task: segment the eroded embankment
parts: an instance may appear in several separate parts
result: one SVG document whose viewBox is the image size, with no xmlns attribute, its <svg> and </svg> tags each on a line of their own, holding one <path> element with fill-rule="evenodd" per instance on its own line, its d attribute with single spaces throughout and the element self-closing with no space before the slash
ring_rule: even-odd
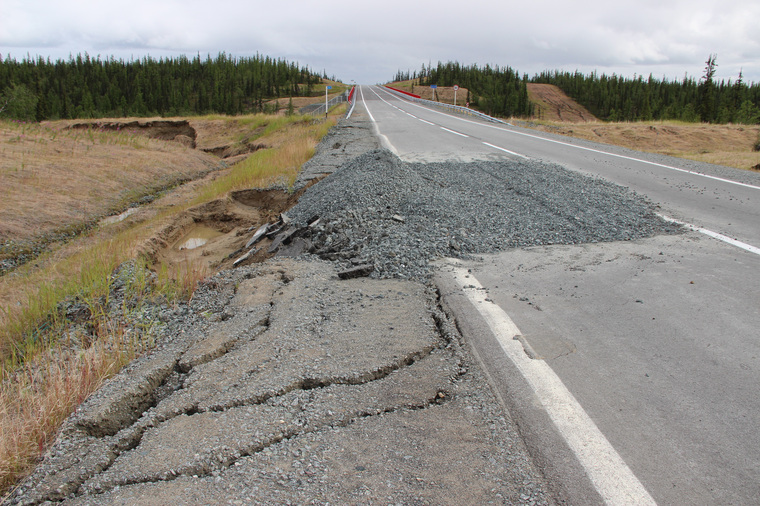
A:
<svg viewBox="0 0 760 506">
<path fill-rule="evenodd" d="M 94 129 L 104 131 L 127 131 L 138 132 L 148 137 L 155 139 L 169 141 L 176 141 L 188 146 L 195 148 L 197 134 L 196 129 L 191 126 L 189 120 L 133 120 L 131 121 L 91 121 L 75 123 L 69 127 L 73 129 Z"/>
<path fill-rule="evenodd" d="M 56 443 L 32 475 L 16 491 L 10 501 L 29 505 L 54 500 L 72 504 L 167 503 L 205 504 L 238 501 L 257 503 L 471 503 L 552 504 L 545 482 L 526 451 L 513 422 L 501 408 L 438 301 L 437 293 L 415 281 L 337 278 L 332 263 L 281 258 L 223 271 L 205 281 L 187 304 L 152 309 L 159 345 L 151 354 L 136 361 L 94 395 L 65 424 Z M 252 220 L 272 219 L 280 193 L 244 192 L 187 212 L 185 219 L 190 227 L 199 222 L 234 241 L 250 241 Z M 304 180 L 335 170 L 334 162 L 377 146 L 328 137 L 323 145 L 332 147 L 303 169 Z M 182 223 L 154 243 L 156 254 L 184 239 Z M 274 242 L 284 243 L 285 226 L 266 250 L 284 253 Z M 349 134 L 370 139 L 369 121 Z"/>
<path fill-rule="evenodd" d="M 252 189 L 231 192 L 228 196 L 192 208 L 183 212 L 142 246 L 139 251 L 155 264 L 162 264 L 173 266 L 186 264 L 204 268 L 209 272 L 231 267 L 236 260 L 247 251 L 245 246 L 255 231 L 264 224 L 279 222 L 282 213 L 293 206 L 304 190 L 292 193 L 282 189 Z M 257 251 L 247 257 L 245 263 L 260 262 L 274 256 L 268 249 L 275 236 L 263 236 L 257 244 Z"/>
<path fill-rule="evenodd" d="M 267 147 L 265 143 L 258 143 L 254 141 L 255 131 L 238 140 L 233 138 L 237 136 L 216 135 L 224 130 L 229 130 L 224 120 L 200 120 L 196 121 L 183 119 L 168 120 L 92 121 L 74 123 L 68 128 L 84 130 L 93 129 L 100 131 L 129 132 L 138 134 L 153 139 L 178 142 L 185 146 L 205 152 L 226 160 L 232 159 L 239 162 L 241 155 L 246 155 Z M 210 137 L 217 137 L 226 138 L 226 142 L 220 139 L 210 141 Z"/>
</svg>

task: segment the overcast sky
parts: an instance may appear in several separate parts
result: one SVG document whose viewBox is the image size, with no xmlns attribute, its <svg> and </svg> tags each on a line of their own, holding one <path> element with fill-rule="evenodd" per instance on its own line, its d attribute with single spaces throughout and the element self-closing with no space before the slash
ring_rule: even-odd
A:
<svg viewBox="0 0 760 506">
<path fill-rule="evenodd" d="M 528 75 L 554 69 L 633 76 L 653 74 L 656 78 L 681 79 L 685 73 L 699 79 L 708 55 L 717 54 L 717 78 L 736 80 L 741 68 L 746 81 L 760 82 L 760 2 L 756 0 L 589 0 L 582 2 L 563 0 L 449 0 L 364 2 L 358 1 L 250 0 L 133 0 L 114 2 L 104 0 L 0 0 L 0 54 L 21 59 L 27 55 L 67 59 L 70 54 L 84 53 L 128 59 L 137 58 L 220 53 L 244 56 L 259 53 L 296 62 L 348 82 L 371 84 L 392 80 L 397 70 L 418 70 L 422 64 L 452 61 L 468 64 L 509 66 Z"/>
</svg>

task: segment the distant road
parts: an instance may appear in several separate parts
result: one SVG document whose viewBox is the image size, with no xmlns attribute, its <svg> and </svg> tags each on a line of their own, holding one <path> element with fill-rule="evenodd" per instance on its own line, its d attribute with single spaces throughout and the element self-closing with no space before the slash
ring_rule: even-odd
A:
<svg viewBox="0 0 760 506">
<path fill-rule="evenodd" d="M 387 146 L 407 161 L 534 159 L 554 163 L 628 187 L 656 203 L 662 215 L 696 228 L 688 233 L 633 242 L 521 249 L 443 268 L 449 288 L 457 286 L 457 272 L 471 276 L 468 283 L 482 287 L 483 301 L 465 295 L 453 296 L 464 328 L 481 337 L 473 340 L 497 384 L 545 462 L 547 475 L 561 481 L 585 473 L 608 501 L 620 500 L 614 490 L 643 491 L 660 504 L 756 504 L 760 495 L 760 396 L 757 391 L 760 379 L 760 174 L 637 152 L 449 114 L 403 100 L 381 88 L 361 86 L 359 100 L 372 117 Z M 524 374 L 504 350 L 518 333 L 521 345 L 549 367 L 592 424 L 576 427 L 569 438 L 548 417 L 535 414 L 535 379 L 515 380 Z M 621 474 L 604 477 L 594 467 L 603 457 L 592 452 L 571 458 L 573 443 L 559 444 L 557 439 L 590 438 L 596 429 L 620 461 Z M 496 323 L 502 313 L 512 327 Z M 481 310 L 493 306 L 493 315 Z"/>
</svg>

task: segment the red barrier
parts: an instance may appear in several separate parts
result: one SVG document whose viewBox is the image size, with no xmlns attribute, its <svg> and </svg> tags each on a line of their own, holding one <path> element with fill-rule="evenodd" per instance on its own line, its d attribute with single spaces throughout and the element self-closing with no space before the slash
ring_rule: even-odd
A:
<svg viewBox="0 0 760 506">
<path fill-rule="evenodd" d="M 388 86 L 384 86 L 387 88 L 404 94 L 415 98 L 422 98 L 418 95 L 416 95 L 406 91 L 395 88 Z"/>
<path fill-rule="evenodd" d="M 351 103 L 352 103 L 354 93 L 355 89 L 355 87 L 352 87 L 349 94 L 348 98 L 348 102 Z"/>
</svg>

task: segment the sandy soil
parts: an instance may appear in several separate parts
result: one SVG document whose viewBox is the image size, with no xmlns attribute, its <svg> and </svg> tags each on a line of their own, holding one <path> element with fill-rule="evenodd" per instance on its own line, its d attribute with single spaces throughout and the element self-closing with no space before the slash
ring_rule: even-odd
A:
<svg viewBox="0 0 760 506">
<path fill-rule="evenodd" d="M 582 122 L 597 121 L 597 118 L 591 114 L 588 110 L 569 97 L 561 90 L 557 86 L 546 84 L 528 83 L 528 90 L 529 99 L 535 104 L 535 116 L 539 119 L 573 123 Z"/>
</svg>

